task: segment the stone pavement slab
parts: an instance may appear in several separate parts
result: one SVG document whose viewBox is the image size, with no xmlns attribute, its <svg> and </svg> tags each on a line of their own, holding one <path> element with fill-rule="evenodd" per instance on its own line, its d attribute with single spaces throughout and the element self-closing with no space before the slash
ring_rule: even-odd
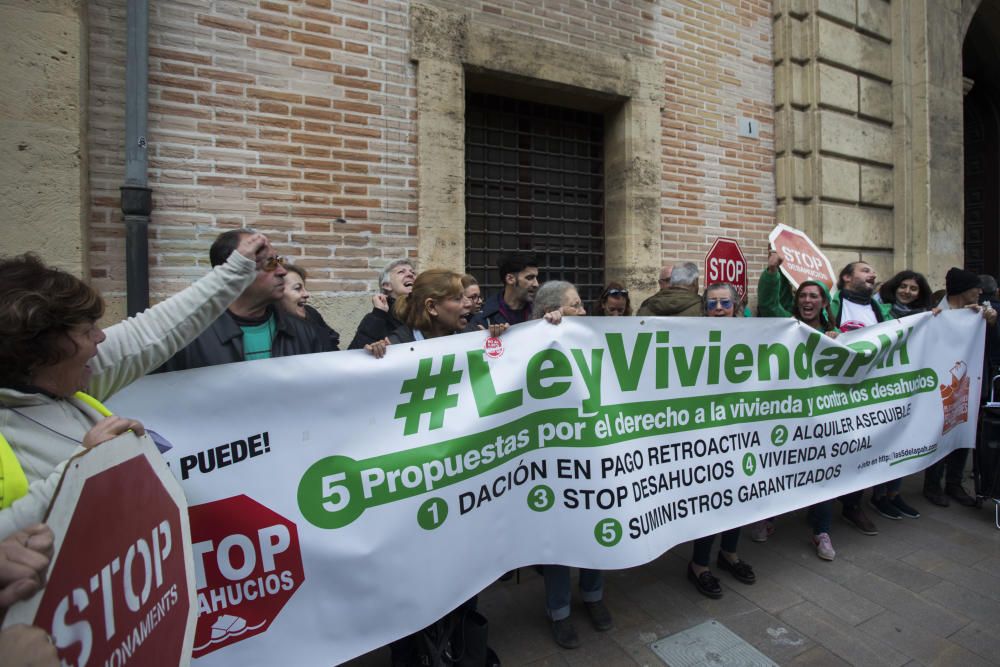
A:
<svg viewBox="0 0 1000 667">
<path fill-rule="evenodd" d="M 490 642 L 506 667 L 635 666 L 663 667 L 663 661 L 648 648 L 652 642 L 715 619 L 778 664 L 798 667 L 856 665 L 971 667 L 1000 663 L 1000 531 L 993 524 L 992 506 L 977 511 L 956 505 L 943 509 L 927 503 L 920 493 L 922 474 L 904 480 L 903 495 L 923 513 L 919 520 L 890 521 L 869 511 L 881 534 L 865 537 L 840 519 L 837 503 L 831 535 L 838 557 L 831 563 L 816 558 L 802 510 L 776 518 L 776 533 L 763 545 L 741 539 L 740 557 L 753 565 L 759 580 L 750 586 L 735 581 L 728 573 L 718 572 L 725 596 L 717 601 L 702 597 L 685 578 L 691 546 L 683 543 L 642 567 L 606 573 L 605 599 L 616 625 L 604 634 L 594 631 L 579 600 L 574 601 L 572 615 L 583 646 L 570 652 L 554 645 L 545 615 L 542 578 L 530 568 L 521 568 L 520 581 L 496 582 L 480 594 L 480 609 L 489 620 Z M 389 666 L 389 651 L 385 647 L 348 663 L 353 667 Z"/>
</svg>

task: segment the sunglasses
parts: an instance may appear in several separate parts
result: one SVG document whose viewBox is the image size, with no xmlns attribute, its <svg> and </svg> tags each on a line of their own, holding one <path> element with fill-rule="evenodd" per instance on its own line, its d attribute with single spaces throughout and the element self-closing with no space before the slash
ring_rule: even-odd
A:
<svg viewBox="0 0 1000 667">
<path fill-rule="evenodd" d="M 275 256 L 271 256 L 262 261 L 261 268 L 263 271 L 270 272 L 274 271 L 280 266 L 284 266 L 288 261 L 282 256 L 277 255 Z"/>
<path fill-rule="evenodd" d="M 732 308 L 733 304 L 732 299 L 708 299 L 706 303 L 707 303 L 707 309 L 712 310 L 716 309 L 720 307 L 723 309 L 728 309 Z"/>
<path fill-rule="evenodd" d="M 627 289 L 620 289 L 614 288 L 616 289 L 610 289 L 606 292 L 606 296 L 623 296 L 628 297 L 629 293 Z"/>
</svg>

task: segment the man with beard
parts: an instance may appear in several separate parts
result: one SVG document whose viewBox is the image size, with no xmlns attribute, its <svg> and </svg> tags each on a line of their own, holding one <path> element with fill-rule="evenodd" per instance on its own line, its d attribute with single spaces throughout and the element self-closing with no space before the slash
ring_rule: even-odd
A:
<svg viewBox="0 0 1000 667">
<path fill-rule="evenodd" d="M 277 307 L 284 294 L 285 259 L 277 254 L 268 242 L 263 259 L 258 262 L 256 279 L 232 304 L 228 309 L 199 336 L 160 367 L 159 371 L 174 371 L 243 361 L 329 351 L 333 349 L 329 336 L 321 334 L 315 326 Z M 224 263 L 243 237 L 257 232 L 250 229 L 236 229 L 220 234 L 210 248 L 210 263 L 214 267 Z"/>
<path fill-rule="evenodd" d="M 395 301 L 404 295 L 410 294 L 416 274 L 410 259 L 401 259 L 390 262 L 380 274 L 380 293 L 372 298 L 373 308 L 359 323 L 356 334 L 348 349 L 362 349 L 366 345 L 385 338 L 402 324 L 393 311 Z"/>
<path fill-rule="evenodd" d="M 848 264 L 843 268 L 839 275 L 837 286 L 838 290 L 832 297 L 831 306 L 838 329 L 844 332 L 876 324 L 893 318 L 891 314 L 891 306 L 875 301 L 873 297 L 877 283 L 877 275 L 872 266 L 862 260 Z"/>
<path fill-rule="evenodd" d="M 534 255 L 516 253 L 501 257 L 498 266 L 499 277 L 504 286 L 502 292 L 493 295 L 484 303 L 481 311 L 472 321 L 472 326 L 484 326 L 504 323 L 514 325 L 531 319 L 533 301 L 539 286 L 539 273 L 538 262 Z"/>
</svg>

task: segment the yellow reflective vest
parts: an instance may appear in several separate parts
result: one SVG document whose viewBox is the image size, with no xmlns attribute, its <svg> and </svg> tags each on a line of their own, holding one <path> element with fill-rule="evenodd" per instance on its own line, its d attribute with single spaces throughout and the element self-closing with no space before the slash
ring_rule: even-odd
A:
<svg viewBox="0 0 1000 667">
<path fill-rule="evenodd" d="M 9 507 L 13 502 L 27 494 L 29 485 L 26 476 L 9 443 L 0 432 L 0 510 Z M 105 417 L 111 416 L 111 412 L 99 401 L 93 397 L 83 392 L 76 392 L 75 397 L 88 405 Z"/>
</svg>

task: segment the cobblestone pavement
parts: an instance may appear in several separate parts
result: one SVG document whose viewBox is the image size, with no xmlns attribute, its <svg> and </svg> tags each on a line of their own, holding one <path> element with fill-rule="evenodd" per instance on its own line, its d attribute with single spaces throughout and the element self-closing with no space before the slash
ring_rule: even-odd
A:
<svg viewBox="0 0 1000 667">
<path fill-rule="evenodd" d="M 614 617 L 615 628 L 602 634 L 592 630 L 580 600 L 574 600 L 573 617 L 583 645 L 578 650 L 564 650 L 554 644 L 544 615 L 542 578 L 530 568 L 521 568 L 520 581 L 497 582 L 480 595 L 480 609 L 490 622 L 490 641 L 505 666 L 663 666 L 663 661 L 648 647 L 651 642 L 715 618 L 779 665 L 858 666 L 1000 665 L 1000 531 L 993 526 L 993 503 L 977 511 L 956 505 L 944 509 L 932 505 L 920 495 L 922 475 L 913 475 L 904 482 L 903 496 L 923 513 L 920 519 L 887 520 L 864 505 L 881 533 L 865 537 L 841 519 L 837 503 L 831 536 L 838 555 L 832 563 L 816 558 L 803 510 L 776 518 L 776 533 L 764 544 L 753 543 L 745 530 L 740 545 L 740 556 L 753 565 L 758 583 L 746 586 L 716 570 L 726 592 L 720 601 L 702 597 L 685 578 L 691 544 L 681 544 L 646 566 L 606 574 L 605 600 Z M 349 663 L 354 667 L 389 665 L 388 650 L 383 648 Z"/>
</svg>

